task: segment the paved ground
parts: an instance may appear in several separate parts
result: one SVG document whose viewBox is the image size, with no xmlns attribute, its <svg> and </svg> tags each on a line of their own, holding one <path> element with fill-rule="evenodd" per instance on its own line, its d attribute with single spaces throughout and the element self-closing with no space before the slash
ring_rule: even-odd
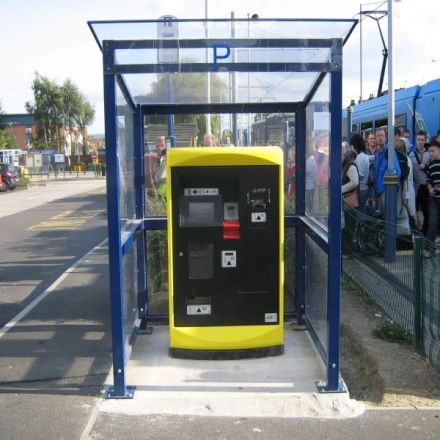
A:
<svg viewBox="0 0 440 440">
<path fill-rule="evenodd" d="M 42 178 L 38 177 L 34 177 L 27 189 L 20 188 L 6 193 L 0 193 L 0 218 L 9 215 L 36 207 L 41 206 L 50 201 L 99 188 L 105 188 L 106 182 L 105 178 L 95 178 L 92 172 L 87 174 L 79 174 L 79 177 L 73 174 L 65 178 L 67 179 L 55 178 L 52 174 L 49 179 L 46 175 Z"/>
</svg>

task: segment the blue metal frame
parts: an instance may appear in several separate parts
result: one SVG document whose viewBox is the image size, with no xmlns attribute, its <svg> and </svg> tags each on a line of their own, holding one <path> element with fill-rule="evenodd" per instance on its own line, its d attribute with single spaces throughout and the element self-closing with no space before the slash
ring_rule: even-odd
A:
<svg viewBox="0 0 440 440">
<path fill-rule="evenodd" d="M 296 188 L 295 211 L 297 216 L 301 217 L 305 216 L 305 195 L 306 157 L 306 107 L 302 104 L 297 110 L 295 119 L 296 139 L 296 153 L 295 157 L 296 163 Z M 296 270 L 295 286 L 296 308 L 298 315 L 298 323 L 301 325 L 305 324 L 304 315 L 305 317 L 305 227 L 302 223 L 296 228 L 295 235 L 295 260 L 296 268 L 301 270 Z"/>
<path fill-rule="evenodd" d="M 257 71 L 263 67 L 265 71 L 294 71 L 300 67 L 301 72 L 308 71 L 320 73 L 303 102 L 175 105 L 136 105 L 121 73 L 142 72 L 215 71 L 213 63 L 196 63 L 185 65 L 170 65 L 158 67 L 151 65 L 115 65 L 115 49 L 149 47 L 158 41 L 103 41 L 105 121 L 108 171 L 107 186 L 109 253 L 113 353 L 114 386 L 107 395 L 118 398 L 131 398 L 134 390 L 126 385 L 125 376 L 126 351 L 124 345 L 124 323 L 122 269 L 122 259 L 135 242 L 137 242 L 139 318 L 163 321 L 166 317 L 148 315 L 146 265 L 146 230 L 166 230 L 167 220 L 163 218 L 145 217 L 144 169 L 143 162 L 144 155 L 143 118 L 145 114 L 210 113 L 253 113 L 271 111 L 296 112 L 296 162 L 296 215 L 285 215 L 285 227 L 296 227 L 296 299 L 297 313 L 288 315 L 297 317 L 298 321 L 306 324 L 314 341 L 326 364 L 326 383 L 317 385 L 321 392 L 337 392 L 344 391 L 339 379 L 339 313 L 341 232 L 340 228 L 341 214 L 341 166 L 340 153 L 341 143 L 342 69 L 341 61 L 342 47 L 348 37 L 343 42 L 339 39 L 277 40 L 264 39 L 254 43 L 254 47 L 305 47 L 307 41 L 314 47 L 331 47 L 331 63 L 238 63 L 223 65 L 232 71 Z M 306 108 L 327 74 L 330 74 L 331 149 L 330 164 L 330 209 L 328 232 L 312 218 L 305 214 L 306 117 Z M 116 83 L 134 112 L 134 123 L 136 220 L 126 227 L 121 235 L 119 199 L 120 192 L 117 141 Z M 327 314 L 327 348 L 323 346 L 305 312 L 305 244 L 306 234 L 328 255 Z M 215 40 L 179 40 L 189 47 L 206 47 Z M 231 47 L 249 47 L 249 40 L 230 40 Z M 99 41 L 90 21 L 89 25 L 99 45 Z M 356 25 L 357 20 L 345 20 L 353 23 L 350 34 Z M 172 40 L 164 43 L 172 47 L 177 43 Z M 308 20 L 328 22 L 333 20 Z M 139 20 L 134 22 L 147 22 L 150 20 Z M 211 21 L 232 21 L 220 19 Z"/>
<path fill-rule="evenodd" d="M 328 333 L 327 383 L 321 391 L 346 391 L 342 387 L 339 374 L 339 360 L 340 348 L 339 344 L 340 334 L 340 291 L 341 269 L 341 206 L 342 202 L 341 187 L 342 163 L 341 159 L 342 127 L 341 113 L 342 103 L 342 71 L 331 72 L 330 83 L 331 144 L 330 167 L 331 172 L 330 183 L 330 209 L 328 245 L 328 300 L 327 309 Z"/>
<path fill-rule="evenodd" d="M 138 318 L 145 321 L 147 315 L 148 305 L 147 278 L 147 272 L 145 271 L 146 263 L 146 240 L 143 232 L 144 226 L 143 222 L 144 214 L 145 189 L 144 182 L 144 127 L 142 111 L 140 104 L 135 108 L 134 123 L 135 170 L 136 212 L 136 218 L 140 224 L 139 233 L 135 236 L 138 241 L 137 246 L 138 294 Z"/>
<path fill-rule="evenodd" d="M 111 303 L 113 367 L 114 386 L 108 391 L 108 397 L 133 398 L 133 390 L 127 387 L 125 379 L 124 319 L 123 300 L 122 267 L 122 261 L 123 255 L 122 250 L 119 203 L 120 192 L 119 183 L 119 167 L 117 151 L 117 122 L 116 89 L 116 79 L 114 75 L 106 73 L 105 66 L 114 62 L 114 52 L 109 45 L 104 43 L 103 50 L 104 78 L 104 93 L 106 146 L 107 180 L 108 234 L 110 287 Z"/>
</svg>

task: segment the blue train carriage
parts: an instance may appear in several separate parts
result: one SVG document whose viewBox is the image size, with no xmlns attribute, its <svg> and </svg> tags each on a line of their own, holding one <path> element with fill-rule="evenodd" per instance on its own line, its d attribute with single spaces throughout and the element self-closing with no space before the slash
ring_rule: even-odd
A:
<svg viewBox="0 0 440 440">
<path fill-rule="evenodd" d="M 411 135 L 411 141 L 414 145 L 416 134 L 422 130 L 427 132 L 428 137 L 435 135 L 440 127 L 440 78 L 429 82 L 422 86 L 414 86 L 396 91 L 395 98 L 395 126 L 401 128 L 409 128 Z M 381 127 L 387 127 L 388 109 L 388 95 L 383 96 L 365 101 L 352 107 L 352 122 L 351 133 L 361 133 L 365 139 L 369 132 Z M 343 134 L 348 137 L 349 132 L 347 124 L 347 109 L 343 109 Z"/>
</svg>

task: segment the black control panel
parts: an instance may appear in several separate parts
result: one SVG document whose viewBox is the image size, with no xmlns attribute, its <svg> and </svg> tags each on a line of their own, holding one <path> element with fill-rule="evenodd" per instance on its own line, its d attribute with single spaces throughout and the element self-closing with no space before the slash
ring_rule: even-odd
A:
<svg viewBox="0 0 440 440">
<path fill-rule="evenodd" d="M 171 174 L 172 184 L 173 234 L 174 318 L 175 326 L 193 327 L 199 326 L 265 325 L 278 324 L 279 298 L 279 167 L 263 166 L 174 167 Z"/>
</svg>

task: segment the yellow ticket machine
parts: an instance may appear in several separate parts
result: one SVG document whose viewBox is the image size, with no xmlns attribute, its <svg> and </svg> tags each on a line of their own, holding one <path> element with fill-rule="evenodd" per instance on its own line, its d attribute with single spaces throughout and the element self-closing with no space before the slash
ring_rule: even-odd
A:
<svg viewBox="0 0 440 440">
<path fill-rule="evenodd" d="M 170 354 L 174 357 L 198 359 L 231 359 L 279 355 L 283 353 L 283 230 L 283 160 L 282 149 L 275 147 L 243 148 L 173 148 L 167 154 L 167 172 L 169 283 L 169 308 Z"/>
</svg>

